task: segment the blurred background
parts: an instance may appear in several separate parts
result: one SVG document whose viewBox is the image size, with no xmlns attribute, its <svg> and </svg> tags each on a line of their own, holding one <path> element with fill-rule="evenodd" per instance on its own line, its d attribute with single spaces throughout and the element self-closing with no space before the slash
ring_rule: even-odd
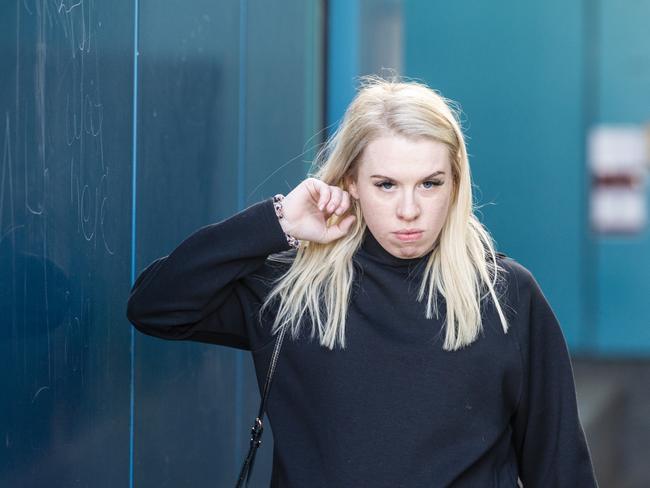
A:
<svg viewBox="0 0 650 488">
<path fill-rule="evenodd" d="M 650 240 L 648 221 L 648 142 L 650 114 L 650 0 L 586 0 L 575 2 L 384 0 L 182 0 L 12 0 L 0 5 L 0 366 L 0 487 L 232 486 L 248 447 L 249 429 L 260 401 L 251 358 L 246 352 L 200 344 L 166 342 L 137 334 L 124 317 L 128 291 L 139 271 L 199 227 L 223 219 L 264 198 L 289 191 L 303 179 L 320 144 L 335 127 L 354 93 L 359 74 L 401 75 L 427 83 L 461 106 L 480 215 L 502 251 L 532 270 L 559 319 L 572 354 L 580 412 L 601 487 L 640 488 L 650 486 Z M 253 486 L 268 486 L 272 456 L 272 431 L 268 426 L 256 463 Z"/>
</svg>

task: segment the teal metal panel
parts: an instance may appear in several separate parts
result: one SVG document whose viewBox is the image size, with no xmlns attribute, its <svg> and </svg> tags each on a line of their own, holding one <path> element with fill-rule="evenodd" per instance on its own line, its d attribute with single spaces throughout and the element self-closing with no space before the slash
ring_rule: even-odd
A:
<svg viewBox="0 0 650 488">
<path fill-rule="evenodd" d="M 135 251 L 136 271 L 140 271 L 154 259 L 170 253 L 177 243 L 197 228 L 222 219 L 238 210 L 239 181 L 243 163 L 239 158 L 241 141 L 246 136 L 240 126 L 241 63 L 240 18 L 245 16 L 236 1 L 223 2 L 166 0 L 162 2 L 140 2 L 139 23 L 137 150 Z M 245 357 L 237 351 L 202 344 L 167 342 L 135 332 L 134 438 L 134 486 L 202 486 L 207 479 L 217 486 L 232 483 L 243 452 L 242 439 L 246 436 L 243 414 L 255 407 L 244 402 L 243 390 L 253 384 L 253 377 L 242 374 Z"/>
<path fill-rule="evenodd" d="M 405 2 L 405 75 L 422 80 L 461 104 L 474 180 L 479 189 L 476 202 L 482 206 L 480 216 L 494 236 L 500 249 L 530 269 L 539 282 L 559 319 L 570 346 L 575 350 L 588 347 L 593 341 L 594 324 L 591 315 L 593 295 L 588 277 L 590 245 L 586 238 L 586 184 L 584 154 L 583 85 L 583 15 L 580 2 L 521 2 L 514 0 L 499 2 L 464 1 L 454 2 L 413 1 Z"/>
<path fill-rule="evenodd" d="M 319 1 L 290 0 L 280 9 L 271 3 L 258 1 L 232 1 L 226 2 L 168 0 L 141 3 L 140 54 L 137 250 L 138 269 L 172 250 L 179 241 L 201 226 L 213 223 L 276 193 L 287 193 L 304 178 L 312 149 L 320 127 L 321 84 L 313 72 L 318 73 L 323 54 L 318 50 L 321 28 Z M 247 451 L 250 428 L 259 406 L 259 392 L 250 353 L 202 344 L 166 342 L 138 334 L 136 342 L 135 478 L 137 486 L 226 486 L 233 485 Z M 271 472 L 273 433 L 269 426 L 257 455 L 251 486 L 268 486 Z"/>
<path fill-rule="evenodd" d="M 650 58 L 647 53 L 650 42 L 650 30 L 647 25 L 650 14 L 650 0 L 631 1 L 600 0 L 600 14 L 597 18 L 599 37 L 597 46 L 599 59 L 596 122 L 607 124 L 642 124 L 650 122 Z M 613 237 L 597 237 L 598 315 L 598 349 L 602 354 L 613 355 L 650 356 L 650 230 L 648 225 L 637 235 Z M 646 208 L 650 208 L 650 184 L 646 184 Z"/>
<path fill-rule="evenodd" d="M 348 105 L 354 97 L 355 91 L 355 79 L 359 74 L 359 35 L 360 9 L 359 0 L 329 0 L 328 5 L 327 36 L 328 42 L 327 77 L 327 121 L 328 133 L 334 132 Z"/>
<path fill-rule="evenodd" d="M 125 487 L 129 485 L 130 377 L 130 331 L 123 313 L 130 282 L 132 86 L 134 4 L 127 0 L 109 2 L 0 2 L 0 392 L 0 487 Z"/>
</svg>

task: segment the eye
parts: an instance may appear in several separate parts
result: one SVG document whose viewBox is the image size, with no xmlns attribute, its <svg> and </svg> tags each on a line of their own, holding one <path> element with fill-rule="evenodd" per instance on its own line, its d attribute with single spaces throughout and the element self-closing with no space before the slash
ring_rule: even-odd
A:
<svg viewBox="0 0 650 488">
<path fill-rule="evenodd" d="M 434 186 L 441 186 L 444 182 L 440 180 L 428 180 L 422 183 L 425 185 L 425 190 L 426 189 L 430 189 Z M 387 181 L 381 181 L 383 182 L 376 183 L 375 186 L 383 189 L 388 190 L 392 189 L 390 187 L 386 187 L 385 185 L 394 186 L 393 182 Z M 432 185 L 430 186 L 426 186 L 427 185 Z"/>
<path fill-rule="evenodd" d="M 437 180 L 428 180 L 423 183 L 425 184 L 430 183 L 434 186 L 441 186 L 443 183 L 443 181 Z M 426 188 L 431 188 L 430 186 Z"/>
<path fill-rule="evenodd" d="M 387 188 L 383 185 L 392 185 L 394 184 L 388 181 L 383 181 L 374 185 L 378 187 L 378 188 L 389 189 L 391 188 Z"/>
</svg>

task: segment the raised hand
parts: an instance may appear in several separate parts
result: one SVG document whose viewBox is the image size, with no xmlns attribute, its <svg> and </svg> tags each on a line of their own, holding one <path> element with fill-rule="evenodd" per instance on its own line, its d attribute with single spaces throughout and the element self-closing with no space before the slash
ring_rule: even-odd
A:
<svg viewBox="0 0 650 488">
<path fill-rule="evenodd" d="M 334 214 L 340 216 L 346 213 L 351 206 L 349 193 L 337 186 L 329 185 L 316 178 L 306 178 L 283 199 L 284 218 L 280 220 L 283 230 L 298 239 L 321 243 L 329 243 L 342 237 L 348 233 L 357 216 L 352 214 L 327 227 L 327 220 Z"/>
</svg>

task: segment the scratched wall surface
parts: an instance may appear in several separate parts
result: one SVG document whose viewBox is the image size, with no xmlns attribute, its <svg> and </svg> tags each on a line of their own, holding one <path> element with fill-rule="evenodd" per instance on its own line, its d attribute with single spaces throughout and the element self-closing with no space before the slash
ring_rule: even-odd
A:
<svg viewBox="0 0 650 488">
<path fill-rule="evenodd" d="M 128 483 L 129 401 L 129 333 L 120 304 L 129 285 L 130 141 L 132 9 L 128 0 L 112 1 L 109 8 L 91 0 L 74 1 L 4 1 L 0 7 L 0 149 L 0 389 L 0 486 L 23 487 L 64 486 L 123 486 Z"/>
<path fill-rule="evenodd" d="M 197 228 L 222 219 L 255 202 L 279 192 L 286 193 L 304 177 L 322 125 L 322 7 L 319 1 L 292 0 L 275 9 L 261 1 L 181 1 L 11 0 L 0 5 L 0 390 L 0 486 L 41 487 L 192 486 L 231 486 L 248 447 L 247 436 L 260 399 L 250 356 L 247 352 L 201 344 L 164 341 L 134 333 L 124 314 L 133 276 L 155 258 L 169 253 L 177 243 Z M 268 486 L 272 453 L 272 430 L 268 427 L 256 464 L 252 486 Z"/>
</svg>

